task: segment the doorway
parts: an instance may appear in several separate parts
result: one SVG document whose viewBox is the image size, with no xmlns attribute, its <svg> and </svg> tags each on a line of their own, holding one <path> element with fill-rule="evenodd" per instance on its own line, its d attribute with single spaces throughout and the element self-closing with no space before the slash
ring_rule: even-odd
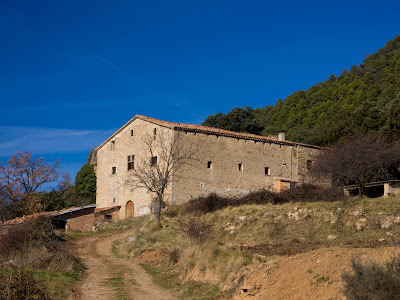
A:
<svg viewBox="0 0 400 300">
<path fill-rule="evenodd" d="M 132 201 L 128 201 L 126 205 L 126 218 L 130 218 L 134 217 L 134 205 Z"/>
</svg>

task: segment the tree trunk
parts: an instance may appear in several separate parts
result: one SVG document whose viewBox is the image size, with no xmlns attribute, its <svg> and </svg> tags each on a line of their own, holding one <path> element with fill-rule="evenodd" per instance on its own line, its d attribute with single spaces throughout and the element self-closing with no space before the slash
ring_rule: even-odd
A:
<svg viewBox="0 0 400 300">
<path fill-rule="evenodd" d="M 362 198 L 364 195 L 364 183 L 363 182 L 359 184 L 359 196 Z"/>
<path fill-rule="evenodd" d="M 158 225 L 161 226 L 161 209 L 162 199 L 162 195 L 158 195 L 155 206 L 155 214 L 157 222 Z"/>
</svg>

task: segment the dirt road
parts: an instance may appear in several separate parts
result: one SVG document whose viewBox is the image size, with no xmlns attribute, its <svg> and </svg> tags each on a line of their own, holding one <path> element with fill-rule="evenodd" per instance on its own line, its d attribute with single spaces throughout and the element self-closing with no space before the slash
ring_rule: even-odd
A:
<svg viewBox="0 0 400 300">
<path fill-rule="evenodd" d="M 82 299 L 86 300 L 95 299 L 126 299 L 167 300 L 178 299 L 169 292 L 154 284 L 151 278 L 137 263 L 134 259 L 122 258 L 117 258 L 112 252 L 112 246 L 114 241 L 125 238 L 128 233 L 112 233 L 108 232 L 90 236 L 78 238 L 75 243 L 77 248 L 77 255 L 83 262 L 86 268 L 76 286 L 74 293 L 70 295 L 69 299 L 72 300 Z"/>
</svg>

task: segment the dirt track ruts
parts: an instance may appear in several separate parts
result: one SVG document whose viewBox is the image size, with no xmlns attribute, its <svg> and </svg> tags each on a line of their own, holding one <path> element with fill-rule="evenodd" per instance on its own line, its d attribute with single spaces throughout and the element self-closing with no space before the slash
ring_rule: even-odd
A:
<svg viewBox="0 0 400 300">
<path fill-rule="evenodd" d="M 112 252 L 112 245 L 115 240 L 122 239 L 128 236 L 126 232 L 120 233 L 104 232 L 106 233 L 97 234 L 90 236 L 80 237 L 76 239 L 75 244 L 77 256 L 81 259 L 86 269 L 80 277 L 75 287 L 75 291 L 69 297 L 70 300 L 83 299 L 125 299 L 168 300 L 177 299 L 168 291 L 154 284 L 151 277 L 144 270 L 134 259 L 122 258 L 117 258 Z"/>
</svg>

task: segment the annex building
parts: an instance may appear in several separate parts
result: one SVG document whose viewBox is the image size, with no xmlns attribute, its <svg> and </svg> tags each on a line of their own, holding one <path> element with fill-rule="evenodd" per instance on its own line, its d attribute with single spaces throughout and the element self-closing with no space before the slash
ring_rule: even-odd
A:
<svg viewBox="0 0 400 300">
<path fill-rule="evenodd" d="M 95 150 L 94 162 L 97 178 L 97 193 L 96 200 L 97 208 L 112 209 L 112 214 L 104 214 L 105 218 L 122 219 L 151 213 L 151 205 L 154 195 L 143 189 L 133 188 L 125 183 L 139 162 L 158 163 L 164 163 L 158 158 L 157 149 L 151 155 L 143 140 L 151 135 L 156 139 L 160 134 L 167 140 L 179 135 L 180 143 L 184 146 L 197 147 L 199 155 L 194 163 L 188 164 L 179 170 L 179 175 L 174 173 L 165 193 L 165 199 L 171 204 L 182 204 L 195 197 L 213 192 L 224 195 L 241 195 L 253 190 L 265 188 L 279 191 L 285 188 L 292 188 L 296 183 L 311 182 L 308 173 L 313 161 L 322 148 L 315 146 L 292 142 L 285 140 L 284 134 L 280 134 L 277 138 L 273 138 L 196 125 L 168 122 L 140 115 L 136 115 L 99 146 Z"/>
</svg>

